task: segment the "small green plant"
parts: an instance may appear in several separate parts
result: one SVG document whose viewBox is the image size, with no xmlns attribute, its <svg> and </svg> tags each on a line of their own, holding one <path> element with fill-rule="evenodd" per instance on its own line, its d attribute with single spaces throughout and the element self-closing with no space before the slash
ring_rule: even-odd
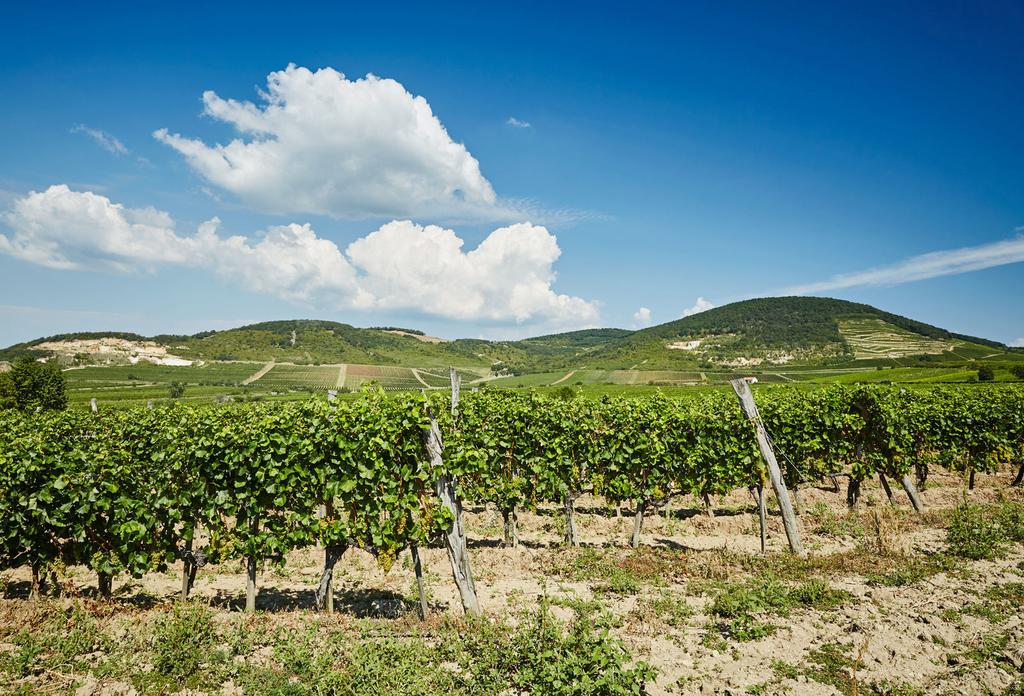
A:
<svg viewBox="0 0 1024 696">
<path fill-rule="evenodd" d="M 985 508 L 965 502 L 956 507 L 952 514 L 947 532 L 947 544 L 951 554 L 973 560 L 989 560 L 1003 556 L 1007 540 L 1001 525 Z"/>
<path fill-rule="evenodd" d="M 190 602 L 177 604 L 171 612 L 158 617 L 154 626 L 153 657 L 154 670 L 162 675 L 176 679 L 183 679 L 198 671 L 201 664 L 208 660 L 214 643 L 215 633 L 210 610 L 206 607 L 197 603 Z"/>
<path fill-rule="evenodd" d="M 170 398 L 175 399 L 182 397 L 185 392 L 185 384 L 179 381 L 172 381 L 168 387 L 168 394 Z"/>
</svg>

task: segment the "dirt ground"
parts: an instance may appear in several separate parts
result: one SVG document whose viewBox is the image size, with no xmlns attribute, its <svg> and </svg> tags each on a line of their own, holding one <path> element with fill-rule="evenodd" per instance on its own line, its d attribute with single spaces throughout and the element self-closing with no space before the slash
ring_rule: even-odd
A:
<svg viewBox="0 0 1024 696">
<path fill-rule="evenodd" d="M 800 492 L 800 523 L 811 560 L 801 563 L 788 554 L 780 517 L 770 504 L 767 554 L 760 554 L 756 508 L 745 490 L 714 501 L 713 517 L 695 498 L 681 498 L 645 522 L 640 550 L 628 548 L 633 522 L 630 509 L 617 511 L 586 497 L 577 504 L 582 549 L 567 548 L 562 541 L 563 518 L 556 508 L 519 514 L 520 547 L 502 548 L 500 516 L 488 509 L 470 509 L 466 521 L 476 585 L 484 612 L 511 620 L 546 596 L 557 612 L 569 617 L 573 603 L 590 602 L 612 618 L 613 633 L 624 641 L 632 655 L 656 667 L 659 676 L 647 686 L 649 694 L 821 694 L 854 693 L 1000 694 L 1024 678 L 1024 546 L 1013 543 L 999 560 L 949 562 L 944 553 L 949 512 L 968 495 L 959 476 L 933 474 L 923 495 L 927 511 L 918 516 L 900 490 L 893 508 L 878 485 L 865 484 L 859 510 L 848 514 L 844 491 L 835 492 L 827 485 L 803 487 Z M 799 606 L 760 616 L 766 635 L 741 640 L 720 627 L 722 619 L 711 611 L 717 591 L 767 574 L 793 584 L 814 576 L 848 595 L 836 606 L 823 609 Z M 356 550 L 346 553 L 337 568 L 337 621 L 369 616 L 407 623 L 416 587 L 408 552 L 385 574 L 369 554 Z M 322 550 L 308 549 L 292 554 L 283 570 L 266 568 L 259 579 L 258 608 L 273 620 L 290 621 L 310 610 L 322 563 Z M 115 600 L 154 612 L 174 601 L 180 587 L 180 564 L 166 573 L 114 580 Z M 245 577 L 240 563 L 201 569 L 193 594 L 225 613 L 239 611 L 244 602 Z M 421 549 L 432 613 L 462 613 L 444 548 Z M 1008 476 L 979 476 L 970 500 L 981 503 L 1024 499 L 1022 491 L 1007 488 Z M 27 568 L 5 573 L 6 598 L 0 601 L 0 610 L 10 613 L 26 603 Z M 72 568 L 65 575 L 83 595 L 94 593 L 95 578 L 83 568 Z"/>
</svg>

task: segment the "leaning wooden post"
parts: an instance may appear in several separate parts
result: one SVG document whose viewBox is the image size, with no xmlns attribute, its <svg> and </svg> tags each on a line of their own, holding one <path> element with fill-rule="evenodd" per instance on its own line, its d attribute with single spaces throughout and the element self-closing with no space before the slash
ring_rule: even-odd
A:
<svg viewBox="0 0 1024 696">
<path fill-rule="evenodd" d="M 445 533 L 445 542 L 455 582 L 459 590 L 464 610 L 467 614 L 478 615 L 480 610 L 472 574 L 465 531 L 463 525 L 461 502 L 457 495 L 453 478 L 444 472 L 443 447 L 440 430 L 437 421 L 429 411 L 428 403 L 428 413 L 430 417 L 430 429 L 424 432 L 424 442 L 433 470 L 438 473 L 435 484 L 435 492 L 441 503 L 451 513 L 452 521 Z M 453 367 L 450 372 L 452 383 L 452 413 L 456 413 L 458 405 L 458 376 Z"/>
<path fill-rule="evenodd" d="M 901 479 L 901 483 L 905 491 L 910 499 L 915 510 L 919 513 L 924 512 L 924 506 L 920 498 L 911 475 L 909 473 Z"/>
<path fill-rule="evenodd" d="M 90 399 L 90 407 L 93 414 L 98 413 L 97 399 L 94 397 Z"/>
<path fill-rule="evenodd" d="M 739 399 L 742 410 L 754 427 L 755 433 L 759 448 L 765 460 L 771 482 L 779 504 L 788 541 L 792 552 L 802 557 L 806 556 L 802 543 L 796 518 L 790 498 L 776 458 L 768 439 L 763 423 L 759 415 L 752 393 L 746 380 L 736 378 L 731 383 Z"/>
</svg>

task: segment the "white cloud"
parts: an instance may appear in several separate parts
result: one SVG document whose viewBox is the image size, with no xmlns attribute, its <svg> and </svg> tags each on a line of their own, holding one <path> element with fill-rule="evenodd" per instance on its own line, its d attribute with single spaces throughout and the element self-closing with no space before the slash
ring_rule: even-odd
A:
<svg viewBox="0 0 1024 696">
<path fill-rule="evenodd" d="M 70 133 L 84 133 L 106 150 L 111 153 L 119 155 L 125 155 L 129 154 L 129 150 L 122 142 L 112 135 L 101 130 L 97 129 L 91 128 L 83 124 L 80 124 L 71 129 Z"/>
<path fill-rule="evenodd" d="M 696 300 L 694 305 L 688 308 L 683 310 L 682 316 L 687 317 L 714 308 L 715 305 L 702 297 L 698 297 Z"/>
<path fill-rule="evenodd" d="M 173 222 L 168 214 L 151 208 L 127 208 L 99 194 L 73 191 L 66 185 L 55 185 L 42 192 L 34 192 L 15 201 L 13 208 L 1 217 L 14 233 L 10 236 L 0 235 L 0 252 L 51 268 L 78 269 L 100 265 L 125 270 L 136 264 L 169 263 L 182 263 L 189 259 L 191 252 L 188 241 L 175 234 Z"/>
<path fill-rule="evenodd" d="M 268 212 L 324 214 L 344 218 L 427 216 L 446 218 L 507 219 L 516 212 L 499 201 L 490 183 L 481 174 L 479 163 L 462 144 L 454 142 L 424 97 L 411 95 L 399 82 L 370 75 L 355 81 L 328 67 L 315 72 L 290 64 L 286 69 L 269 74 L 262 104 L 224 99 L 211 91 L 203 93 L 204 114 L 232 126 L 242 136 L 228 143 L 211 145 L 160 129 L 153 135 L 182 154 L 197 173 L 213 184 L 237 195 L 248 205 Z"/>
<path fill-rule="evenodd" d="M 646 307 L 640 307 L 633 315 L 633 323 L 634 327 L 639 328 L 648 327 L 651 323 L 651 310 Z"/>
<path fill-rule="evenodd" d="M 1024 337 L 1013 340 L 1009 345 L 1012 347 L 1024 347 Z"/>
<path fill-rule="evenodd" d="M 897 263 L 852 273 L 837 275 L 826 281 L 788 288 L 783 294 L 801 295 L 854 287 L 871 286 L 890 286 L 950 275 L 954 275 L 1024 261 L 1024 234 L 1013 238 L 981 245 L 950 250 L 933 252 L 911 257 Z"/>
<path fill-rule="evenodd" d="M 452 230 L 434 226 L 423 227 L 408 221 L 394 221 L 351 243 L 344 252 L 332 241 L 319 237 L 309 224 L 272 227 L 257 241 L 241 236 L 220 237 L 216 218 L 202 224 L 193 236 L 178 235 L 169 214 L 149 208 L 131 210 L 95 193 L 73 191 L 63 184 L 20 198 L 3 218 L 13 232 L 10 236 L 0 235 L 0 252 L 52 268 L 81 269 L 100 266 L 124 271 L 163 264 L 207 268 L 226 280 L 250 290 L 320 307 L 372 310 L 410 310 L 452 319 L 494 322 L 537 323 L 559 327 L 595 326 L 599 317 L 596 303 L 554 292 L 554 263 L 561 254 L 556 238 L 543 227 L 524 223 L 493 230 L 473 251 L 463 251 L 463 241 Z"/>
<path fill-rule="evenodd" d="M 524 129 L 533 127 L 531 123 L 517 118 L 511 115 L 506 121 L 506 125 L 516 128 Z"/>
</svg>

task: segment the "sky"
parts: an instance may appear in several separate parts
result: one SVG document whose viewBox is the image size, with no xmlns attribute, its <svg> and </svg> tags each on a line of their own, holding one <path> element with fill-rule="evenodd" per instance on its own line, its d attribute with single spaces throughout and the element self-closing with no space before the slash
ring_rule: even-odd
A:
<svg viewBox="0 0 1024 696">
<path fill-rule="evenodd" d="M 73 330 L 189 333 L 283 318 L 322 318 L 363 326 L 399 325 L 446 337 L 514 338 L 594 326 L 641 328 L 737 300 L 768 295 L 813 294 L 863 302 L 958 332 L 1024 345 L 1024 3 L 990 2 L 825 3 L 558 3 L 219 4 L 20 3 L 5 7 L 0 42 L 4 89 L 0 107 L 0 345 Z"/>
</svg>

